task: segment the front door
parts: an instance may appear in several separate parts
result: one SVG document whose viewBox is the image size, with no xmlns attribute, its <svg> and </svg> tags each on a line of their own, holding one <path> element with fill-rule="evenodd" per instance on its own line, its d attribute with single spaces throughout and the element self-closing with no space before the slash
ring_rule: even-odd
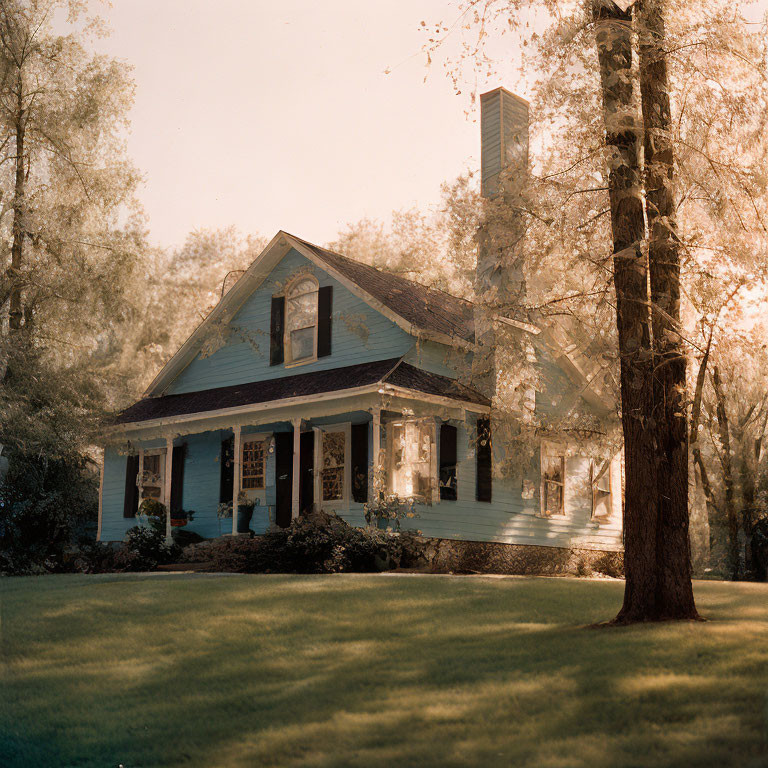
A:
<svg viewBox="0 0 768 768">
<path fill-rule="evenodd" d="M 288 432 L 274 434 L 275 446 L 276 498 L 275 519 L 278 526 L 285 528 L 290 525 L 292 514 L 292 485 L 293 463 L 293 432 Z"/>
</svg>

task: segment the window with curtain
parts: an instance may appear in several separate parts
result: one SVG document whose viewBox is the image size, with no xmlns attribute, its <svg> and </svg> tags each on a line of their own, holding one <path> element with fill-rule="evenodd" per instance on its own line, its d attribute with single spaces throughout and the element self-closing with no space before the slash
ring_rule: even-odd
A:
<svg viewBox="0 0 768 768">
<path fill-rule="evenodd" d="M 391 422 L 387 425 L 390 492 L 404 498 L 415 498 L 429 503 L 432 499 L 432 468 L 433 432 L 434 424 L 426 421 L 409 420 Z"/>
<path fill-rule="evenodd" d="M 593 460 L 591 466 L 592 508 L 592 518 L 598 521 L 608 520 L 612 513 L 612 498 L 611 477 L 610 468 L 611 464 L 610 460 L 604 461 L 601 466 Z"/>
</svg>

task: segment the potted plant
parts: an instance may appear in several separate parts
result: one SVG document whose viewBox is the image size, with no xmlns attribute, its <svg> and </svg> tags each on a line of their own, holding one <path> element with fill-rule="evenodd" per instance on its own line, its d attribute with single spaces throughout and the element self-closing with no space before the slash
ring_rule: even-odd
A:
<svg viewBox="0 0 768 768">
<path fill-rule="evenodd" d="M 248 497 L 242 490 L 238 495 L 238 505 L 237 528 L 237 533 L 247 533 L 250 529 L 250 525 L 256 503 L 256 500 Z"/>
<path fill-rule="evenodd" d="M 144 498 L 138 509 L 136 517 L 141 520 L 145 520 L 149 526 L 155 530 L 161 531 L 165 531 L 165 525 L 166 509 L 165 505 L 153 498 Z"/>
<path fill-rule="evenodd" d="M 194 517 L 194 511 L 176 510 L 171 513 L 171 527 L 182 527 L 187 525 Z"/>
</svg>

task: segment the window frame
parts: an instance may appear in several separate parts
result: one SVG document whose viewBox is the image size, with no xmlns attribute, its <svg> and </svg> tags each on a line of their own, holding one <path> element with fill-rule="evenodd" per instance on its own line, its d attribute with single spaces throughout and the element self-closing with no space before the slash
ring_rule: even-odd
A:
<svg viewBox="0 0 768 768">
<path fill-rule="evenodd" d="M 546 447 L 542 445 L 540 457 L 540 516 L 546 518 L 551 518 L 556 516 L 561 517 L 566 515 L 565 500 L 567 481 L 567 457 L 565 449 L 554 446 Z M 560 489 L 560 509 L 557 511 L 549 511 L 547 508 L 547 488 L 548 484 L 557 485 Z M 559 459 L 561 463 L 561 473 L 562 481 L 548 480 L 545 477 L 545 464 L 547 460 L 552 460 Z"/>
<path fill-rule="evenodd" d="M 319 320 L 319 293 L 320 287 L 318 279 L 313 274 L 302 273 L 290 280 L 284 292 L 285 303 L 284 308 L 284 327 L 283 334 L 284 364 L 286 368 L 298 366 L 317 361 Z M 313 351 L 311 356 L 295 360 L 293 356 L 293 350 L 291 341 L 290 316 L 291 300 L 314 292 L 315 298 L 315 321 L 314 326 L 304 326 L 306 328 L 313 327 Z M 296 285 L 306 280 L 311 280 L 315 286 L 314 291 L 295 295 L 291 295 Z M 303 330 L 304 328 L 298 328 L 292 330 Z"/>
<path fill-rule="evenodd" d="M 151 498 L 165 505 L 166 503 L 165 473 L 166 459 L 166 448 L 147 449 L 139 449 L 139 468 L 137 476 L 138 496 L 138 507 L 146 498 Z M 145 481 L 144 475 L 145 471 L 145 459 L 148 458 L 158 457 L 158 474 L 159 480 L 157 484 L 148 485 L 148 487 L 159 487 L 161 493 L 156 497 L 149 497 L 144 495 Z"/>
<path fill-rule="evenodd" d="M 241 436 L 240 457 L 240 491 L 244 492 L 251 491 L 261 492 L 266 490 L 267 482 L 267 466 L 268 444 L 267 436 L 259 434 L 247 434 Z M 259 476 L 259 474 L 246 477 L 245 470 L 246 463 L 245 456 L 246 446 L 250 444 L 258 444 L 262 445 L 262 468 L 261 475 L 263 484 L 259 486 L 246 487 L 244 483 L 246 479 Z"/>
<path fill-rule="evenodd" d="M 429 496 L 423 496 L 419 494 L 413 494 L 407 498 L 412 498 L 415 502 L 427 505 L 432 505 L 440 502 L 439 483 L 439 462 L 436 435 L 437 421 L 431 417 L 422 417 L 403 416 L 390 419 L 386 424 L 386 446 L 387 492 L 395 495 L 394 484 L 394 474 L 396 470 L 394 463 L 395 456 L 393 427 L 410 423 L 416 423 L 421 430 L 422 425 L 426 430 L 430 441 L 429 472 Z"/>
<path fill-rule="evenodd" d="M 351 496 L 350 492 L 351 468 L 351 421 L 343 423 L 314 427 L 316 436 L 315 449 L 316 465 L 317 469 L 315 473 L 315 504 L 321 509 L 348 509 Z M 324 445 L 324 434 L 329 433 L 337 433 L 342 432 L 345 436 L 344 445 L 343 485 L 342 498 L 334 500 L 323 500 Z"/>
<path fill-rule="evenodd" d="M 591 519 L 593 522 L 602 523 L 606 522 L 612 518 L 614 513 L 613 502 L 614 489 L 613 484 L 612 471 L 614 459 L 612 458 L 604 461 L 602 468 L 596 474 L 597 463 L 594 457 L 591 462 L 590 473 L 590 485 L 592 493 L 592 500 Z M 607 496 L 608 513 L 605 515 L 596 515 L 596 508 L 598 497 L 598 493 Z M 607 477 L 608 487 L 607 491 L 598 488 L 597 485 L 603 477 Z"/>
</svg>

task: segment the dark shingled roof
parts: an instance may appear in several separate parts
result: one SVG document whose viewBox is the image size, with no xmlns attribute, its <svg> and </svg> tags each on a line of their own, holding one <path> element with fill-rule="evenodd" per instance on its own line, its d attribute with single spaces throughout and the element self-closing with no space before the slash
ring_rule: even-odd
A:
<svg viewBox="0 0 768 768">
<path fill-rule="evenodd" d="M 475 338 L 473 304 L 465 300 L 348 258 L 291 235 L 312 251 L 316 256 L 367 292 L 398 315 L 419 329 L 440 333 L 474 343 Z"/>
<path fill-rule="evenodd" d="M 487 406 L 491 403 L 479 393 L 449 378 L 424 371 L 396 358 L 339 368 L 187 393 L 142 399 L 116 416 L 116 423 L 131 423 L 229 408 L 336 391 L 380 383 L 386 383 L 418 391 Z"/>
</svg>

